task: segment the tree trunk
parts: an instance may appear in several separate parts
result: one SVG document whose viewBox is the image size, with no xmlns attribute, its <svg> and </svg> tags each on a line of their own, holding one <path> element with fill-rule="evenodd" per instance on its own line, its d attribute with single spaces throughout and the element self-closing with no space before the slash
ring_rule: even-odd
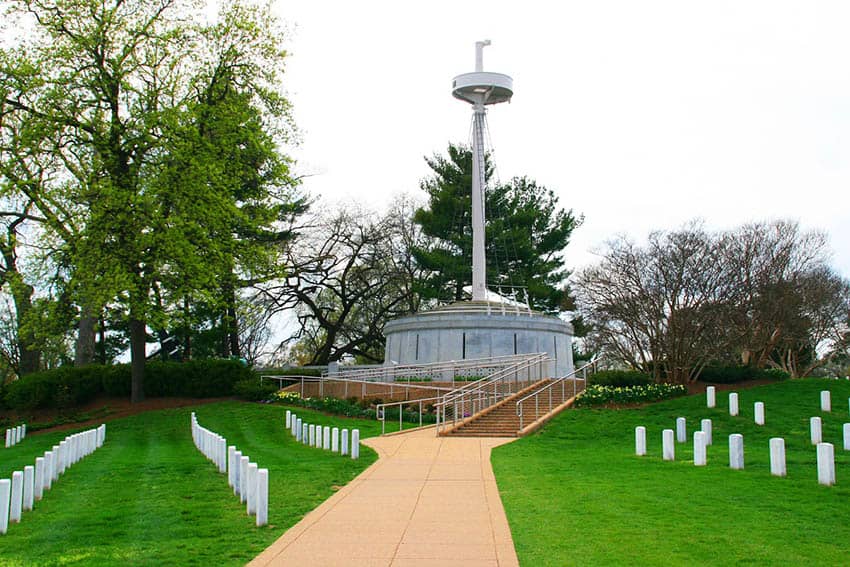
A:
<svg viewBox="0 0 850 567">
<path fill-rule="evenodd" d="M 0 240 L 5 267 L 5 279 L 8 284 L 15 305 L 16 317 L 16 336 L 18 347 L 19 362 L 17 370 L 18 376 L 23 376 L 40 370 L 41 351 L 37 348 L 33 334 L 25 323 L 32 308 L 33 287 L 25 282 L 17 269 L 17 221 L 8 228 L 8 239 L 4 241 Z"/>
<path fill-rule="evenodd" d="M 94 315 L 94 311 L 89 307 L 85 306 L 82 310 L 79 323 L 77 337 L 75 344 L 75 358 L 74 362 L 75 366 L 81 366 L 93 363 L 95 349 L 96 323 L 97 319 Z"/>
<path fill-rule="evenodd" d="M 144 400 L 144 380 L 146 349 L 146 327 L 145 322 L 136 316 L 132 315 L 129 322 L 130 334 L 131 368 L 131 402 L 136 403 Z"/>
</svg>

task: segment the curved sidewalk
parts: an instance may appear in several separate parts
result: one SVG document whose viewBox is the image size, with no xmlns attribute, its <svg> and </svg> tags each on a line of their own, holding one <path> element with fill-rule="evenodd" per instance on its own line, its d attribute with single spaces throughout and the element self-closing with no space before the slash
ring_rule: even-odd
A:
<svg viewBox="0 0 850 567">
<path fill-rule="evenodd" d="M 396 567 L 417 566 L 512 567 L 519 566 L 511 535 L 490 463 L 490 450 L 494 447 L 512 440 L 508 438 L 437 438 L 433 428 L 390 436 L 373 438 L 362 441 L 379 452 L 379 460 L 295 525 L 248 565 L 255 567 L 291 565 L 324 567 L 343 566 L 366 566 Z"/>
</svg>

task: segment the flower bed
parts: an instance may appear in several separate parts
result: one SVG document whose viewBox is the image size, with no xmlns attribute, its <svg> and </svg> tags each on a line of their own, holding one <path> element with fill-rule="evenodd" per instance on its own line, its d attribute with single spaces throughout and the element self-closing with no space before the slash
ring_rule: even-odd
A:
<svg viewBox="0 0 850 567">
<path fill-rule="evenodd" d="M 591 384 L 579 395 L 575 403 L 575 407 L 589 407 L 610 404 L 631 404 L 651 402 L 669 399 L 685 395 L 689 392 L 685 385 L 663 384 L 652 384 L 620 387 Z"/>
</svg>

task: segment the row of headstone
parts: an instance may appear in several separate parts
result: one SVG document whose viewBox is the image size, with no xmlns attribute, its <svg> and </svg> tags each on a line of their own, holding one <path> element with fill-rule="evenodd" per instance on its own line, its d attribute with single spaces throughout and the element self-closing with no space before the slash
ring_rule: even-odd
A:
<svg viewBox="0 0 850 567">
<path fill-rule="evenodd" d="M 6 534 L 10 522 L 20 523 L 23 511 L 32 511 L 36 501 L 41 500 L 44 495 L 68 468 L 103 445 L 107 427 L 103 424 L 97 428 L 70 435 L 42 456 L 35 459 L 35 465 L 26 465 L 23 471 L 14 471 L 11 479 L 0 479 L 0 534 Z"/>
<path fill-rule="evenodd" d="M 835 484 L 834 448 L 833 444 L 817 441 L 817 461 L 818 483 L 829 486 Z M 771 438 L 769 442 L 770 462 L 771 475 L 784 477 L 787 473 L 785 450 L 785 443 L 783 438 Z M 710 420 L 703 420 L 703 426 L 708 421 L 708 434 L 705 429 L 694 432 L 693 441 L 693 458 L 695 466 L 707 466 L 706 446 L 710 444 L 711 429 Z M 729 435 L 729 467 L 736 470 L 744 470 L 744 444 L 743 435 L 737 433 Z M 674 430 L 665 428 L 662 433 L 662 460 L 675 460 Z M 643 456 L 647 455 L 646 444 L 646 428 L 638 425 L 635 429 L 635 451 L 637 456 Z M 845 450 L 850 450 L 850 424 L 844 424 L 844 444 Z M 819 418 L 812 418 L 813 425 L 817 419 L 819 435 Z"/>
<path fill-rule="evenodd" d="M 349 430 L 326 426 L 304 423 L 303 420 L 289 410 L 286 410 L 285 419 L 286 427 L 297 441 L 309 446 L 319 448 L 343 455 L 350 455 L 352 459 L 359 459 L 360 433 L 358 429 L 352 429 L 351 434 L 350 452 L 349 448 Z"/>
<path fill-rule="evenodd" d="M 21 441 L 26 437 L 26 424 L 24 423 L 13 428 L 6 428 L 5 447 L 7 448 L 11 447 L 15 445 Z"/>
<path fill-rule="evenodd" d="M 754 407 L 754 420 L 757 425 L 765 425 L 765 407 L 763 402 L 755 402 Z M 736 392 L 729 393 L 729 412 L 731 416 L 737 416 L 739 413 L 739 398 Z M 714 386 L 708 386 L 706 389 L 706 404 L 708 408 L 716 408 L 716 390 Z"/>
<path fill-rule="evenodd" d="M 248 516 L 255 516 L 256 526 L 260 527 L 268 524 L 268 469 L 261 469 L 233 445 L 227 446 L 225 438 L 203 427 L 198 423 L 195 412 L 191 412 L 191 419 L 193 439 L 197 448 L 215 464 L 221 473 L 227 473 L 228 485 L 233 488 L 234 494 L 240 497 L 240 502 L 245 503 Z"/>
</svg>

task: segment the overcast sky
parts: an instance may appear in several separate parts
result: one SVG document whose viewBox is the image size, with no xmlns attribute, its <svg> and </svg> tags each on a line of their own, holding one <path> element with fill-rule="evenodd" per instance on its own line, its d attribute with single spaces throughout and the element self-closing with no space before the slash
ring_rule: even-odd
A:
<svg viewBox="0 0 850 567">
<path fill-rule="evenodd" d="M 325 2 L 294 0 L 277 3 L 277 10 L 290 29 L 287 83 L 303 142 L 294 152 L 300 172 L 311 174 L 304 187 L 327 201 L 357 201 L 379 209 L 400 193 L 419 194 L 418 183 L 429 172 L 422 156 L 444 151 L 449 141 L 467 143 L 472 109 L 450 96 L 453 76 L 474 70 L 474 41 L 491 39 L 484 55 L 484 69 L 513 76 L 515 93 L 512 103 L 490 107 L 488 119 L 500 179 L 525 174 L 557 192 L 561 204 L 586 217 L 567 250 L 568 264 L 575 268 L 594 261 L 592 251 L 619 232 L 641 239 L 652 229 L 673 229 L 698 216 L 716 230 L 755 220 L 791 218 L 829 233 L 836 268 L 850 276 L 850 1 L 665 1 L 459 2 Z"/>
</svg>

